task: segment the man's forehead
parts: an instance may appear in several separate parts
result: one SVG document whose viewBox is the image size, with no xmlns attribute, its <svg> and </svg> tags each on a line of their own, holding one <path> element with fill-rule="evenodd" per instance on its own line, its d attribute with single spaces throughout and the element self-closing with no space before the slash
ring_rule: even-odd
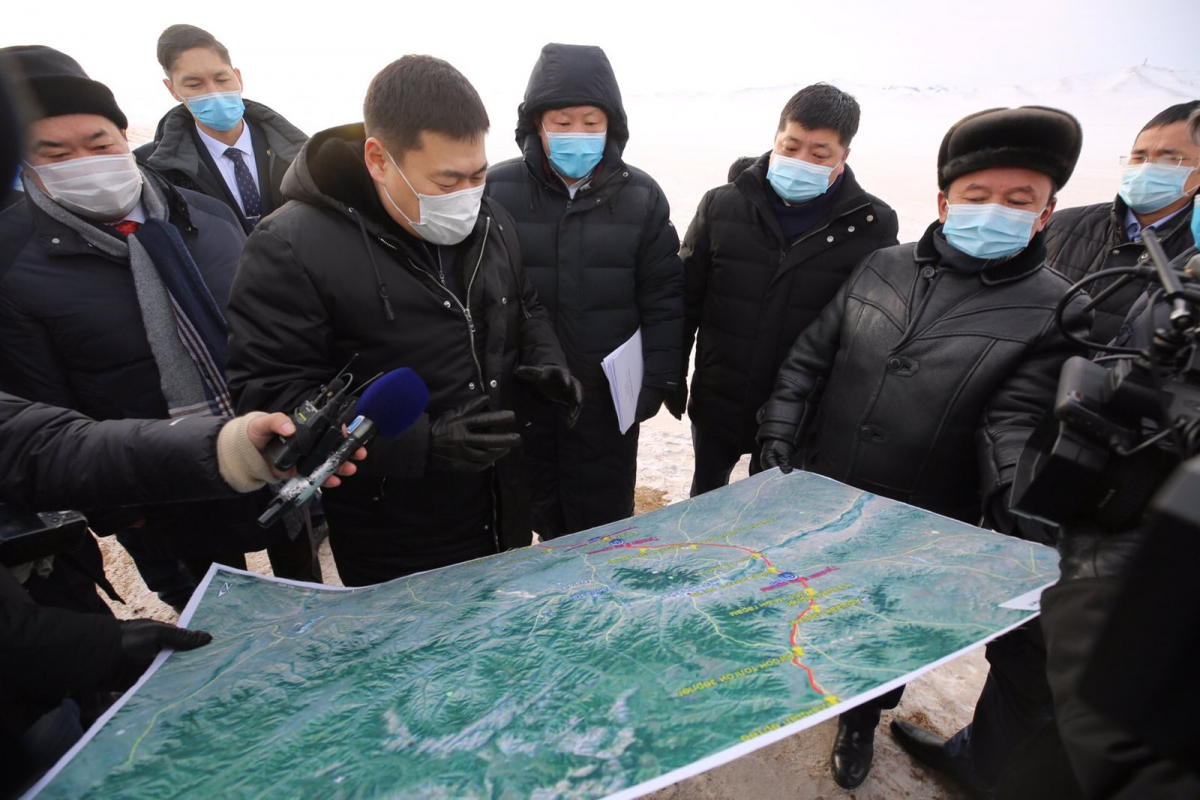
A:
<svg viewBox="0 0 1200 800">
<path fill-rule="evenodd" d="M 1052 192 L 1053 184 L 1049 176 L 1038 171 L 1015 167 L 996 167 L 969 173 L 954 180 L 949 188 L 952 193 L 964 193 L 970 191 L 986 191 L 997 193 L 1025 192 L 1033 194 Z"/>
<path fill-rule="evenodd" d="M 604 110 L 596 106 L 588 105 L 583 105 L 579 106 L 571 106 L 546 110 L 545 114 L 561 114 L 571 116 L 605 115 Z"/>
<path fill-rule="evenodd" d="M 1198 149 L 1188 134 L 1186 121 L 1181 121 L 1163 126 L 1147 129 L 1139 133 L 1133 145 L 1132 151 L 1149 151 L 1166 150 L 1177 151 Z"/>
<path fill-rule="evenodd" d="M 103 116 L 90 114 L 73 114 L 45 118 L 33 122 L 28 129 L 29 142 L 35 146 L 40 142 L 46 140 L 63 143 L 95 140 L 103 136 L 119 136 L 119 131 L 114 123 Z"/>
<path fill-rule="evenodd" d="M 798 122 L 789 121 L 785 127 L 779 134 L 781 140 L 792 140 L 803 143 L 831 145 L 836 145 L 840 143 L 840 136 L 835 130 L 828 128 L 807 129 Z"/>
</svg>

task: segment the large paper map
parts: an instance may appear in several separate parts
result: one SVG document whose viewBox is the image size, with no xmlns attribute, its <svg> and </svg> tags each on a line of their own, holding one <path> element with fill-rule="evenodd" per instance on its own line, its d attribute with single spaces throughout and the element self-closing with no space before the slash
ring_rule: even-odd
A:
<svg viewBox="0 0 1200 800">
<path fill-rule="evenodd" d="M 41 797 L 310 796 L 489 798 L 635 796 L 737 756 L 827 718 L 1031 617 L 1033 612 L 1000 606 L 1057 578 L 1053 550 L 985 531 L 808 474 L 771 471 L 687 502 L 542 545 L 352 591 L 292 585 L 216 568 L 194 602 L 189 625 L 213 632 L 210 647 L 169 657 L 43 788 Z"/>
</svg>

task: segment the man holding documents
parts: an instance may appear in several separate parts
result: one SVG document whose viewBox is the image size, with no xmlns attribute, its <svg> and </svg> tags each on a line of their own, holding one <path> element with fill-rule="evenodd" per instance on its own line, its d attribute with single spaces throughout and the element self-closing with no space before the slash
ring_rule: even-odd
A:
<svg viewBox="0 0 1200 800">
<path fill-rule="evenodd" d="M 521 431 L 532 492 L 533 526 L 544 540 L 632 516 L 639 423 L 655 415 L 666 393 L 678 387 L 682 365 L 683 281 L 677 236 L 671 223 L 667 199 L 653 178 L 621 160 L 629 131 L 619 88 L 607 57 L 599 47 L 548 44 L 534 67 L 519 114 L 516 138 L 524 156 L 495 166 L 488 174 L 486 193 L 514 216 L 525 270 L 553 321 L 573 375 L 583 383 L 587 402 L 573 427 L 567 409 L 534 399 L 530 424 Z M 640 345 L 630 339 L 640 333 Z"/>
</svg>

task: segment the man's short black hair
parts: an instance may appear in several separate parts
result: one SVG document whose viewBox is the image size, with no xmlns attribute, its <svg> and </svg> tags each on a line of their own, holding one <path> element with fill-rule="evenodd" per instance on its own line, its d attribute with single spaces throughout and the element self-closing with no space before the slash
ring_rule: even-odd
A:
<svg viewBox="0 0 1200 800">
<path fill-rule="evenodd" d="M 186 24 L 177 24 L 169 27 L 160 35 L 157 45 L 157 58 L 166 75 L 170 78 L 175 63 L 179 56 L 189 50 L 200 47 L 211 49 L 227 64 L 232 65 L 229 53 L 226 47 L 211 34 L 201 28 Z"/>
<path fill-rule="evenodd" d="M 778 130 L 782 132 L 789 122 L 795 122 L 808 130 L 831 129 L 837 132 L 842 146 L 848 148 L 858 129 L 860 120 L 860 108 L 854 97 L 829 84 L 817 83 L 800 90 L 786 104 L 781 115 Z"/>
<path fill-rule="evenodd" d="M 388 65 L 373 78 L 364 101 L 363 114 L 366 133 L 383 141 L 397 158 L 404 151 L 421 148 L 421 132 L 431 131 L 456 140 L 474 140 L 485 135 L 490 127 L 488 115 L 476 90 L 458 70 L 443 60 L 427 55 L 407 55 Z"/>
<path fill-rule="evenodd" d="M 1153 118 L 1143 127 L 1141 133 L 1149 129 L 1162 127 L 1181 122 L 1186 122 L 1193 112 L 1200 108 L 1200 100 L 1173 105 L 1162 111 Z"/>
</svg>

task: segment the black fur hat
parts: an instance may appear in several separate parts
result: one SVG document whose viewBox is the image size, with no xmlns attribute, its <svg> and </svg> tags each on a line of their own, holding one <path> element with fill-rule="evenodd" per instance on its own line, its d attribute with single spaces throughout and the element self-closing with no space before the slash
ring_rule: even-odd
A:
<svg viewBox="0 0 1200 800">
<path fill-rule="evenodd" d="M 35 108 L 32 113 L 35 119 L 71 114 L 93 114 L 105 117 L 123 131 L 128 127 L 128 120 L 117 104 L 111 90 L 102 83 L 92 80 L 75 60 L 61 52 L 47 46 L 32 45 L 0 48 L 0 54 L 15 73 L 14 82 L 26 90 Z"/>
<path fill-rule="evenodd" d="M 1064 186 L 1074 170 L 1082 146 L 1082 129 L 1077 119 L 1068 113 L 1057 109 L 1039 106 L 1024 106 L 1017 108 L 995 108 L 969 115 L 953 125 L 943 138 L 938 157 L 938 185 L 944 191 L 957 178 L 975 171 L 998 167 L 1019 167 L 1043 173 L 1051 178 L 1056 191 Z"/>
</svg>

